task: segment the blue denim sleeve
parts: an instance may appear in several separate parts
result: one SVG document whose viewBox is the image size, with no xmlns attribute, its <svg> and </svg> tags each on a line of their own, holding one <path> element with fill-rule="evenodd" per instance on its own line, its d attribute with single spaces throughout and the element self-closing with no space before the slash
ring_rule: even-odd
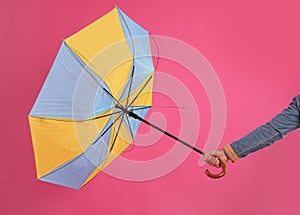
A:
<svg viewBox="0 0 300 215">
<path fill-rule="evenodd" d="M 280 113 L 274 117 L 271 121 L 259 127 L 250 133 L 239 140 L 232 143 L 231 146 L 239 158 L 245 157 L 250 153 L 257 151 L 265 147 L 272 145 L 276 141 L 283 138 L 287 133 L 296 129 L 300 127 L 300 94 L 293 98 L 293 99 L 289 106 Z"/>
</svg>

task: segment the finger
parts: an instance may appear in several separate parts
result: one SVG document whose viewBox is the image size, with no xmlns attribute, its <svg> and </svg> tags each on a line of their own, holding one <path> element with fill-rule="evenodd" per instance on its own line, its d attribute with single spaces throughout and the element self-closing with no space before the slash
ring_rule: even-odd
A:
<svg viewBox="0 0 300 215">
<path fill-rule="evenodd" d="M 219 166 L 220 162 L 219 159 L 215 157 L 214 157 L 212 161 L 212 165 L 216 167 L 220 167 L 220 164 Z"/>
<path fill-rule="evenodd" d="M 211 159 L 208 163 L 209 165 L 214 166 L 215 163 L 213 159 Z"/>
<path fill-rule="evenodd" d="M 211 156 L 208 162 L 212 164 L 215 164 L 218 159 L 217 157 L 213 156 Z"/>
<path fill-rule="evenodd" d="M 205 152 L 204 158 L 206 162 L 208 161 L 213 157 L 216 152 L 217 151 L 210 151 L 206 153 Z"/>
<path fill-rule="evenodd" d="M 215 158 L 213 158 L 211 162 L 212 165 L 215 166 L 216 166 L 217 162 L 217 159 Z"/>
<path fill-rule="evenodd" d="M 208 163 L 213 166 L 213 164 L 214 166 L 216 162 L 216 158 L 213 156 L 211 156 L 210 161 L 209 159 Z"/>
<path fill-rule="evenodd" d="M 215 163 L 214 159 L 215 161 L 214 157 L 212 157 L 206 162 L 210 165 L 214 165 L 214 161 Z"/>
</svg>

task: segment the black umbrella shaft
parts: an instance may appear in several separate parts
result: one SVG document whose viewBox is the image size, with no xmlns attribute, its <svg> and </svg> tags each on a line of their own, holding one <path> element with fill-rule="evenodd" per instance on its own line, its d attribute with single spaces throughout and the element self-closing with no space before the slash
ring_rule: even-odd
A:
<svg viewBox="0 0 300 215">
<path fill-rule="evenodd" d="M 195 151 L 202 155 L 204 155 L 204 152 L 196 148 L 184 141 L 175 136 L 164 130 L 160 128 L 146 120 L 145 120 L 136 114 L 131 111 L 128 111 L 128 115 L 131 117 L 143 122 L 144 123 L 152 127 L 168 136 L 173 139 L 179 142 Z"/>
</svg>

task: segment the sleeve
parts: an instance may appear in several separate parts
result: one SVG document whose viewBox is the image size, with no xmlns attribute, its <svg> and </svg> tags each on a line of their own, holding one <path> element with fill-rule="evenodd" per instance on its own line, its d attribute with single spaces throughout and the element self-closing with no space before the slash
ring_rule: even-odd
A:
<svg viewBox="0 0 300 215">
<path fill-rule="evenodd" d="M 236 141 L 231 144 L 226 145 L 224 148 L 225 153 L 230 159 L 233 162 L 237 161 L 240 158 L 242 158 L 253 152 L 257 151 L 265 147 L 272 145 L 276 141 L 285 137 L 286 134 L 300 127 L 300 94 L 293 98 L 293 99 L 289 106 L 276 116 L 270 121 L 263 125 L 259 127 L 247 135 Z"/>
</svg>

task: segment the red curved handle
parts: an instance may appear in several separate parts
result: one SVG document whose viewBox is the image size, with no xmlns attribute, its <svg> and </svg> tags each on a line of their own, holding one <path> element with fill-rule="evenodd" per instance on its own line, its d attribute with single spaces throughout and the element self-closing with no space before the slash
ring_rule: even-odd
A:
<svg viewBox="0 0 300 215">
<path fill-rule="evenodd" d="M 220 165 L 222 169 L 222 171 L 220 173 L 216 174 L 211 173 L 209 170 L 205 170 L 205 173 L 208 177 L 216 179 L 216 178 L 220 178 L 224 176 L 226 173 L 226 164 L 221 161 L 220 160 Z"/>
</svg>

